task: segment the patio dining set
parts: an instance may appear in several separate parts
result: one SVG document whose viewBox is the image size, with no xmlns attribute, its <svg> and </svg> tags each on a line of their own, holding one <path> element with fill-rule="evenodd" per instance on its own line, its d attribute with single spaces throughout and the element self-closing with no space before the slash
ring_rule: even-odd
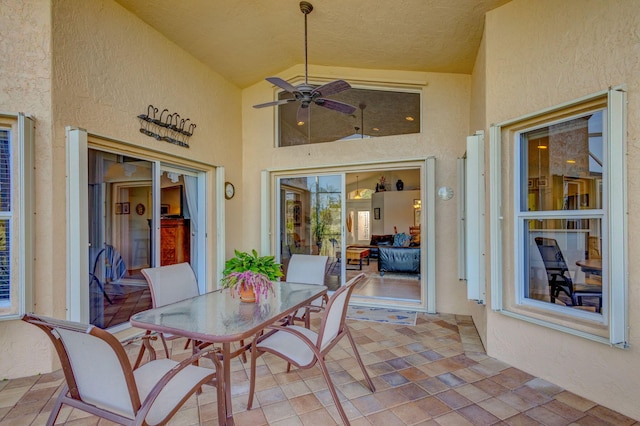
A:
<svg viewBox="0 0 640 426">
<path fill-rule="evenodd" d="M 132 315 L 130 325 L 146 332 L 140 337 L 141 347 L 135 363 L 130 362 L 122 343 L 112 334 L 95 326 L 30 314 L 24 315 L 23 320 L 38 327 L 46 333 L 52 342 L 61 361 L 66 383 L 59 395 L 47 423 L 53 425 L 63 405 L 68 405 L 114 422 L 127 425 L 166 424 L 190 397 L 207 385 L 215 386 L 219 425 L 234 425 L 231 388 L 231 359 L 238 357 L 251 364 L 248 409 L 252 406 L 255 391 L 257 358 L 268 352 L 283 359 L 288 363 L 287 373 L 292 365 L 300 369 L 319 367 L 344 425 L 349 423 L 324 360 L 326 355 L 343 337 L 347 337 L 370 392 L 375 392 L 375 387 L 363 363 L 345 320 L 349 300 L 355 287 L 366 276 L 360 273 L 328 298 L 324 280 L 327 258 L 323 256 L 294 255 L 288 267 L 287 281 L 274 282 L 274 293 L 256 303 L 243 302 L 228 291 L 218 290 L 198 295 L 196 278 L 188 263 L 150 268 L 142 271 L 149 284 L 154 308 Z M 175 338 L 186 338 L 193 349 L 191 356 L 179 362 L 171 359 L 166 341 Z M 161 339 L 166 354 L 165 358 L 157 358 L 151 339 Z M 320 327 L 311 330 L 309 318 L 313 312 L 321 316 Z M 213 369 L 199 364 L 205 358 L 211 361 Z M 302 274 L 296 272 L 296 263 L 301 265 Z"/>
</svg>

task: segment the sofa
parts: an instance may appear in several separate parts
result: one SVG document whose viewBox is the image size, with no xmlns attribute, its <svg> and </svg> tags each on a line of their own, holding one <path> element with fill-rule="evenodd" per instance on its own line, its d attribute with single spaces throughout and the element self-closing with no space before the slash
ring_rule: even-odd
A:
<svg viewBox="0 0 640 426">
<path fill-rule="evenodd" d="M 367 248 L 370 250 L 369 259 L 378 259 L 378 250 L 379 246 L 392 246 L 394 239 L 393 233 L 388 235 L 371 235 L 370 245 L 351 245 L 347 247 L 360 248 Z"/>
<path fill-rule="evenodd" d="M 378 270 L 381 276 L 383 276 L 385 272 L 396 272 L 416 274 L 420 275 L 420 247 L 378 246 Z"/>
</svg>

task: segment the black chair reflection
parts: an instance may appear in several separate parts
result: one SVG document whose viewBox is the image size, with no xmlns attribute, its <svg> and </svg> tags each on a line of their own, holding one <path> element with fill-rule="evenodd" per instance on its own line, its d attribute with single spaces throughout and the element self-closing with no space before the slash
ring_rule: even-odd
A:
<svg viewBox="0 0 640 426">
<path fill-rule="evenodd" d="M 560 293 L 564 293 L 570 300 L 572 306 L 583 306 L 583 298 L 597 298 L 598 302 L 595 308 L 596 312 L 600 312 L 602 307 L 602 285 L 581 283 L 574 283 L 572 279 L 562 252 L 555 239 L 540 237 L 536 237 L 535 241 L 543 261 L 547 275 L 549 287 L 551 303 L 555 303 L 556 298 L 559 298 Z"/>
</svg>

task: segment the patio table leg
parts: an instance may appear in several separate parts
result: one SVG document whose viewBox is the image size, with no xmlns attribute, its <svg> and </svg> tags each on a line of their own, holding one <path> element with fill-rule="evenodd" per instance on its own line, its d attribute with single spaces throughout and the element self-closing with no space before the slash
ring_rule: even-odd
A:
<svg viewBox="0 0 640 426">
<path fill-rule="evenodd" d="M 219 425 L 234 425 L 232 406 L 231 391 L 230 365 L 231 359 L 230 342 L 222 342 L 223 358 L 223 380 L 225 404 L 225 410 L 226 418 L 219 419 Z"/>
</svg>

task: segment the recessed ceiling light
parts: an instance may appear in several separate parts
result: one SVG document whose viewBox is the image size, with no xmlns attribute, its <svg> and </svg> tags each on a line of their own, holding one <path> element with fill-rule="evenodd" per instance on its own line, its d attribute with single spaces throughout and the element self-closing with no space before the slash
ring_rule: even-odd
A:
<svg viewBox="0 0 640 426">
<path fill-rule="evenodd" d="M 305 124 L 305 123 L 304 121 L 300 121 L 296 123 L 298 124 L 296 125 L 301 126 Z"/>
<path fill-rule="evenodd" d="M 408 116 L 404 118 L 406 119 L 404 120 L 409 121 L 414 121 L 414 118 L 410 116 Z"/>
<path fill-rule="evenodd" d="M 576 160 L 570 159 L 565 161 L 570 164 L 575 164 L 576 162 Z"/>
<path fill-rule="evenodd" d="M 537 148 L 540 149 L 546 149 L 549 148 L 545 145 L 538 145 Z"/>
<path fill-rule="evenodd" d="M 379 128 L 375 127 L 371 129 L 374 131 L 379 131 Z"/>
</svg>

